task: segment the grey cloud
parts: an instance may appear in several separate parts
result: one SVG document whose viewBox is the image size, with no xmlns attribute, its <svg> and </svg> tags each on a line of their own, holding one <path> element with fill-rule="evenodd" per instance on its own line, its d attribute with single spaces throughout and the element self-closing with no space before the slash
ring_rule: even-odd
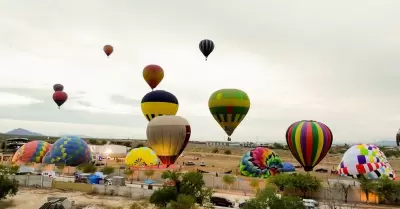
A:
<svg viewBox="0 0 400 209">
<path fill-rule="evenodd" d="M 115 95 L 111 95 L 111 98 L 110 96 L 111 101 L 115 103 L 128 105 L 133 106 L 140 106 L 141 100 L 128 98 L 124 96 L 120 95 L 119 95 L 113 94 Z"/>
</svg>

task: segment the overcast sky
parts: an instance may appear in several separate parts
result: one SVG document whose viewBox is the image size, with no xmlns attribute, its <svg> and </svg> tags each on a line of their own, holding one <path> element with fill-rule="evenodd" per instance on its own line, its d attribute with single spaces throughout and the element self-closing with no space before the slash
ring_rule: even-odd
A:
<svg viewBox="0 0 400 209">
<path fill-rule="evenodd" d="M 251 109 L 233 135 L 233 141 L 283 142 L 287 126 L 298 120 L 311 119 L 323 122 L 331 128 L 336 142 L 368 142 L 384 139 L 393 139 L 400 125 L 400 1 L 352 0 L 323 1 L 319 0 L 289 1 L 255 0 L 251 1 L 233 0 L 208 0 L 198 1 L 176 0 L 165 1 L 55 0 L 1 0 L 0 5 L 0 133 L 19 127 L 49 135 L 76 134 L 98 137 L 127 137 L 144 138 L 147 122 L 140 109 L 140 100 L 150 89 L 142 77 L 142 69 L 149 64 L 157 64 L 164 68 L 165 78 L 157 88 L 166 90 L 177 96 L 180 104 L 178 114 L 188 119 L 192 127 L 192 140 L 226 140 L 223 131 L 208 111 L 208 97 L 216 90 L 223 88 L 238 88 L 247 92 L 251 100 Z M 53 83 L 63 83 L 70 98 L 59 111 L 52 99 Z M 206 38 L 215 42 L 215 49 L 206 63 L 198 47 L 199 41 Z M 114 52 L 108 60 L 101 48 L 108 43 L 114 46 Z"/>
</svg>

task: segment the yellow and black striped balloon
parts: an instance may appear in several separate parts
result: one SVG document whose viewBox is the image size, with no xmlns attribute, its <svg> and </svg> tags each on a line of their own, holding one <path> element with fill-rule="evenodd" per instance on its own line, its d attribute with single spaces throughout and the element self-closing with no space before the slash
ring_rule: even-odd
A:
<svg viewBox="0 0 400 209">
<path fill-rule="evenodd" d="M 177 98 L 171 93 L 163 90 L 155 90 L 157 91 L 152 91 L 146 94 L 143 98 L 141 102 L 141 108 L 144 115 L 148 121 L 150 121 L 154 118 L 158 116 L 165 115 L 176 115 L 177 111 L 178 111 L 179 105 Z"/>
</svg>

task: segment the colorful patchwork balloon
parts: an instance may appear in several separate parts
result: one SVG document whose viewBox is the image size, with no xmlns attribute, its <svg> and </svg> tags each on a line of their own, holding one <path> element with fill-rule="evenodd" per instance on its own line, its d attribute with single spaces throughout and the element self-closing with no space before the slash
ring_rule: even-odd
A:
<svg viewBox="0 0 400 209">
<path fill-rule="evenodd" d="M 267 148 L 261 147 L 256 148 L 251 150 L 246 153 L 245 154 L 240 161 L 239 166 L 239 171 L 241 175 L 251 177 L 268 178 L 269 176 L 277 174 L 280 169 L 282 169 L 283 165 L 280 157 L 271 150 Z"/>
<path fill-rule="evenodd" d="M 17 150 L 12 159 L 13 164 L 14 163 L 41 163 L 43 158 L 45 155 L 50 149 L 52 145 L 49 143 L 42 141 L 38 141 L 34 140 L 36 141 L 32 141 L 25 144 Z"/>
<path fill-rule="evenodd" d="M 304 120 L 293 123 L 287 130 L 286 137 L 287 145 L 295 158 L 304 168 L 305 171 L 310 171 L 325 157 L 329 150 L 332 144 L 333 138 L 331 130 L 324 124 L 320 122 L 309 120 Z"/>
<path fill-rule="evenodd" d="M 362 176 L 368 179 L 378 179 L 385 175 L 392 180 L 396 178 L 395 174 L 385 155 L 377 146 L 369 144 L 358 144 L 352 146 L 345 152 L 341 161 L 337 169 L 339 175 L 345 176 L 349 176 L 354 178 L 358 178 Z"/>
<path fill-rule="evenodd" d="M 159 164 L 159 160 L 155 152 L 149 148 L 147 147 L 139 147 L 141 148 L 136 148 L 131 150 L 128 154 L 125 159 L 125 163 L 126 165 L 131 167 L 140 166 L 150 166 L 157 165 Z"/>
<path fill-rule="evenodd" d="M 59 139 L 55 142 L 50 150 L 43 159 L 43 163 L 48 164 L 64 164 L 68 166 L 77 166 L 81 164 L 88 163 L 92 160 L 92 156 L 89 148 L 87 144 L 84 140 L 79 137 L 73 136 L 66 136 Z"/>
</svg>

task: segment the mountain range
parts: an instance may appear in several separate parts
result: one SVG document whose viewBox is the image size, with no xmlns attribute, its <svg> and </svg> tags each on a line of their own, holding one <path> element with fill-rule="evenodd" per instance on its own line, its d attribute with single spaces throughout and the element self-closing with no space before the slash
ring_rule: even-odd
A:
<svg viewBox="0 0 400 209">
<path fill-rule="evenodd" d="M 30 136 L 46 136 L 44 135 L 39 133 L 33 132 L 30 131 L 25 129 L 20 128 L 14 129 L 3 134 L 11 135 L 15 135 Z"/>
</svg>

